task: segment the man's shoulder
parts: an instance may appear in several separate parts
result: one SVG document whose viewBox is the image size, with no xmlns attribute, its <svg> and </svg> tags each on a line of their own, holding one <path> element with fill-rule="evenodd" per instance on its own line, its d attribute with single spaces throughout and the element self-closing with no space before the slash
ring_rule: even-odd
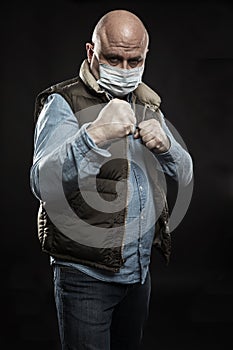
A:
<svg viewBox="0 0 233 350">
<path fill-rule="evenodd" d="M 76 76 L 53 84 L 40 92 L 38 95 L 39 96 L 51 94 L 56 93 L 58 93 L 72 89 L 72 90 L 78 87 L 80 84 L 81 78 L 80 80 L 79 76 Z"/>
<path fill-rule="evenodd" d="M 77 89 L 80 84 L 80 80 L 79 76 L 76 76 L 71 78 L 55 83 L 41 91 L 37 94 L 35 104 L 34 119 L 37 120 L 38 116 L 42 109 L 45 102 L 49 95 L 55 94 L 59 94 L 64 98 L 66 99 L 69 104 L 71 101 L 72 90 Z"/>
</svg>

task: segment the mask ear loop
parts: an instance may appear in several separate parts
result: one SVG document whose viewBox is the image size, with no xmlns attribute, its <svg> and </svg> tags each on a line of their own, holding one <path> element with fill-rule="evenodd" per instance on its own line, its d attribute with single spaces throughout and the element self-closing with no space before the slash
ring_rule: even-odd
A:
<svg viewBox="0 0 233 350">
<path fill-rule="evenodd" d="M 145 104 L 143 108 L 142 117 L 140 121 L 141 122 L 145 120 L 146 114 L 146 109 L 150 106 L 147 104 Z M 137 123 L 135 126 L 135 130 L 134 133 L 135 131 L 141 129 L 137 126 L 139 125 Z M 135 111 L 135 102 L 134 104 L 134 113 Z"/>
<path fill-rule="evenodd" d="M 146 110 L 148 106 L 146 103 L 143 108 L 142 119 L 139 121 L 142 122 L 145 120 L 146 114 Z"/>
<path fill-rule="evenodd" d="M 132 96 L 131 104 L 130 102 L 131 106 L 131 107 L 136 117 L 136 107 L 135 100 Z M 138 122 L 137 120 L 135 125 L 134 124 L 134 129 L 132 133 L 133 135 L 135 132 L 138 128 L 138 123 L 137 122 Z"/>
<path fill-rule="evenodd" d="M 145 104 L 143 109 L 143 113 L 142 120 L 140 121 L 144 121 L 146 116 L 146 110 L 148 106 L 149 105 Z"/>
</svg>

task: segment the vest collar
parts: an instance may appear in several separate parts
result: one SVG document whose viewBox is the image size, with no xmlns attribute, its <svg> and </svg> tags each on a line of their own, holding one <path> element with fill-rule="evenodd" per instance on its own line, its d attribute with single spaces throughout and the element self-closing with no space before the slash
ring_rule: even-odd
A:
<svg viewBox="0 0 233 350">
<path fill-rule="evenodd" d="M 89 66 L 87 59 L 85 59 L 82 63 L 80 69 L 79 75 L 85 85 L 92 89 L 96 92 L 99 93 L 103 93 L 104 91 L 98 84 L 95 78 L 91 72 Z"/>
<path fill-rule="evenodd" d="M 150 107 L 154 107 L 159 108 L 161 103 L 161 99 L 158 94 L 149 87 L 149 86 L 142 82 L 143 83 L 140 83 L 136 90 L 133 91 L 133 93 L 138 99 L 138 100 L 147 105 Z"/>
<path fill-rule="evenodd" d="M 144 83 L 141 83 L 133 93 L 139 101 L 152 107 L 156 106 L 158 109 L 161 103 L 161 100 L 158 94 L 152 90 L 149 86 Z M 95 92 L 100 93 L 104 93 L 104 91 L 98 84 L 95 78 L 91 72 L 89 66 L 87 59 L 85 59 L 82 63 L 80 69 L 79 75 L 82 80 L 87 86 L 95 91 Z"/>
</svg>

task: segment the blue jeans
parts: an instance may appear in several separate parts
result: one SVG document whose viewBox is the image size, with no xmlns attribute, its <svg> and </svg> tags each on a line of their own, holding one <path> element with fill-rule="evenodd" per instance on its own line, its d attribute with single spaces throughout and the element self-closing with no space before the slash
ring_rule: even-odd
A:
<svg viewBox="0 0 233 350">
<path fill-rule="evenodd" d="M 104 282 L 91 277 L 71 267 L 54 265 L 54 289 L 58 320 L 60 337 L 62 346 L 62 350 L 139 350 L 144 328 L 148 315 L 151 285 L 150 276 L 149 272 L 144 284 L 137 283 L 133 284 L 123 284 Z"/>
</svg>

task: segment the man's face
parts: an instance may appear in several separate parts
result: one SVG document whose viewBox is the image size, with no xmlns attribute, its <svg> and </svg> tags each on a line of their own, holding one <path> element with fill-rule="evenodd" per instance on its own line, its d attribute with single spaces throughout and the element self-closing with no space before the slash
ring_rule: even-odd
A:
<svg viewBox="0 0 233 350">
<path fill-rule="evenodd" d="M 130 40 L 122 35 L 115 36 L 114 38 L 103 35 L 100 40 L 95 43 L 95 45 L 89 44 L 86 45 L 88 59 L 92 73 L 98 81 L 99 77 L 99 63 L 104 63 L 117 68 L 130 69 L 142 66 L 145 62 L 146 56 L 148 50 L 146 40 L 140 40 L 136 38 L 134 40 Z"/>
</svg>

